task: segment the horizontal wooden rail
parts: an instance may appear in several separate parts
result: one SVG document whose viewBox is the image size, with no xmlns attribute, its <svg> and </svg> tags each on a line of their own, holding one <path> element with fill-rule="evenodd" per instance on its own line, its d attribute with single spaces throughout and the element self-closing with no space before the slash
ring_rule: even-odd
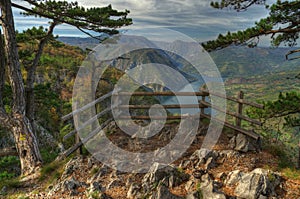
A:
<svg viewBox="0 0 300 199">
<path fill-rule="evenodd" d="M 206 96 L 210 95 L 204 92 L 174 92 L 166 91 L 164 92 L 132 92 L 134 93 L 128 92 L 118 92 L 113 94 L 113 95 L 118 96 Z"/>
<path fill-rule="evenodd" d="M 91 124 L 104 115 L 110 112 L 111 110 L 110 106 L 109 108 L 106 109 L 99 113 L 93 117 L 91 118 L 87 121 L 81 125 L 80 125 L 81 127 L 80 128 L 76 130 L 76 129 L 65 135 L 63 138 L 64 141 L 76 134 L 79 130 L 80 131 L 86 127 L 86 126 Z"/>
<path fill-rule="evenodd" d="M 179 105 L 175 104 L 172 104 L 168 105 L 155 106 L 151 105 L 121 105 L 116 108 L 123 109 L 148 109 L 152 108 L 157 109 L 161 108 L 161 106 L 166 109 L 189 108 L 207 108 L 207 106 L 206 105 L 196 104 L 185 104 Z"/>
<path fill-rule="evenodd" d="M 220 120 L 216 118 L 206 114 L 200 113 L 200 117 L 203 117 L 220 123 L 224 123 L 224 126 L 228 127 L 241 133 L 251 137 L 257 140 L 258 139 L 261 137 L 255 133 L 251 131 L 249 131 L 233 125 L 227 122 L 223 122 Z M 194 116 L 188 115 L 183 115 L 181 116 L 169 116 L 165 117 L 161 116 L 154 116 L 152 119 L 157 120 L 161 120 L 165 119 L 169 120 L 182 119 L 193 117 L 197 117 L 197 115 L 192 115 Z M 130 120 L 128 119 L 139 120 L 151 120 L 150 116 L 121 116 L 116 119 Z"/>
<path fill-rule="evenodd" d="M 94 101 L 78 109 L 73 112 L 70 113 L 66 115 L 61 118 L 63 122 L 64 121 L 65 121 L 72 118 L 73 116 L 74 115 L 79 113 L 89 108 L 102 101 L 103 101 L 108 98 L 112 96 L 112 92 L 110 92 L 100 97 Z"/>
<path fill-rule="evenodd" d="M 206 90 L 200 90 L 203 92 L 207 94 L 215 96 L 226 99 L 232 101 L 244 104 L 258 108 L 263 109 L 264 107 L 265 106 L 257 103 L 247 101 L 243 99 L 239 99 L 232 97 L 230 97 L 220 93 L 213 92 Z"/>
<path fill-rule="evenodd" d="M 205 106 L 210 107 L 215 110 L 225 113 L 228 115 L 230 115 L 241 119 L 260 126 L 262 125 L 262 123 L 256 120 L 245 116 L 240 114 L 229 111 L 228 110 L 226 111 L 223 109 L 219 107 L 215 106 L 211 107 L 213 106 L 208 102 L 199 100 L 201 101 L 198 102 L 202 104 Z"/>
<path fill-rule="evenodd" d="M 73 146 L 67 150 L 61 155 L 63 158 L 67 157 L 75 151 L 80 147 L 91 139 L 107 126 L 113 119 L 112 118 L 103 123 L 96 129 L 89 134 L 85 139 L 80 141 Z"/>
<path fill-rule="evenodd" d="M 202 117 L 209 119 L 213 121 L 224 123 L 224 127 L 225 126 L 232 129 L 237 131 L 241 133 L 251 137 L 255 139 L 256 140 L 260 139 L 260 136 L 254 132 L 252 131 L 246 130 L 231 124 L 227 122 L 223 122 L 220 120 L 216 118 L 212 117 L 209 115 L 205 114 L 201 114 L 201 118 Z"/>
<path fill-rule="evenodd" d="M 152 116 L 154 117 L 146 116 L 120 116 L 115 119 L 126 120 L 131 120 L 129 119 L 138 120 L 151 120 L 149 119 L 158 120 L 170 120 L 183 119 L 191 117 L 191 115 L 179 115 L 173 116 L 174 115 L 170 116 L 166 116 L 168 117 L 162 116 Z"/>
</svg>

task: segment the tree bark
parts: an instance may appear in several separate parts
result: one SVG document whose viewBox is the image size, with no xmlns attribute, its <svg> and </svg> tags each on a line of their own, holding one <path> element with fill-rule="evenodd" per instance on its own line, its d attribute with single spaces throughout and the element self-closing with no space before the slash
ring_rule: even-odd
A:
<svg viewBox="0 0 300 199">
<path fill-rule="evenodd" d="M 26 115 L 29 120 L 31 124 L 33 124 L 35 119 L 34 116 L 34 103 L 35 99 L 34 94 L 34 90 L 35 76 L 36 70 L 43 52 L 43 50 L 45 46 L 51 37 L 54 29 L 57 24 L 57 22 L 53 21 L 50 26 L 46 36 L 39 42 L 38 49 L 34 59 L 30 67 L 29 66 L 27 71 L 26 86 Z M 35 132 L 35 130 L 33 127 L 33 131 Z"/>
<path fill-rule="evenodd" d="M 0 29 L 0 108 L 2 108 L 4 109 L 3 98 L 4 96 L 3 97 L 5 82 L 5 55 L 4 44 L 2 36 L 2 33 Z"/>
<path fill-rule="evenodd" d="M 20 158 L 21 164 L 22 175 L 27 175 L 34 174 L 38 170 L 40 166 L 42 161 L 40 153 L 38 147 L 36 138 L 32 130 L 32 127 L 29 121 L 26 117 L 26 113 L 25 111 L 26 107 L 25 98 L 24 83 L 22 77 L 20 64 L 19 60 L 14 22 L 11 5 L 11 0 L 7 0 L 3 1 L 0 1 L 0 7 L 2 15 L 1 18 L 2 28 L 4 35 L 4 39 L 5 43 L 4 47 L 6 55 L 8 73 L 10 84 L 12 88 L 13 98 L 13 105 L 11 114 L 9 115 L 0 110 L 0 124 L 5 127 L 6 127 L 13 133 L 16 147 Z"/>
</svg>

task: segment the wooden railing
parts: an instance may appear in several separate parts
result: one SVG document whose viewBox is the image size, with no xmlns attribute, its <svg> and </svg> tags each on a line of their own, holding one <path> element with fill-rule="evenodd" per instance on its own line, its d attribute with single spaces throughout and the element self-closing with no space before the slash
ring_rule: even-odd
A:
<svg viewBox="0 0 300 199">
<path fill-rule="evenodd" d="M 242 126 L 242 120 L 255 125 L 263 125 L 260 121 L 254 119 L 247 116 L 243 115 L 243 109 L 245 105 L 246 105 L 262 109 L 265 107 L 263 105 L 248 101 L 243 98 L 243 92 L 241 91 L 239 92 L 237 97 L 226 96 L 226 95 L 209 91 L 205 89 L 202 89 L 198 92 L 136 92 L 132 93 L 126 92 L 121 92 L 115 93 L 111 92 L 104 95 L 92 102 L 78 109 L 73 112 L 62 117 L 62 121 L 67 121 L 73 118 L 73 116 L 78 114 L 83 111 L 88 109 L 112 97 L 112 95 L 117 96 L 151 96 L 155 97 L 160 96 L 201 96 L 201 99 L 198 104 L 176 104 L 162 105 L 165 109 L 194 108 L 199 108 L 201 112 L 194 116 L 200 117 L 200 119 L 204 118 L 218 122 L 224 122 L 224 126 L 234 130 L 238 133 L 244 134 L 256 140 L 261 137 L 252 130 L 244 129 Z M 111 117 L 104 122 L 96 129 L 91 132 L 84 140 L 80 140 L 77 134 L 77 130 L 74 130 L 64 136 L 64 140 L 68 139 L 73 136 L 77 136 L 77 141 L 74 146 L 64 152 L 63 156 L 67 157 L 78 149 L 85 143 L 96 135 L 110 123 L 114 119 Z M 108 107 L 99 113 L 98 113 L 83 124 L 78 131 L 83 129 L 105 115 L 111 113 L 112 108 L 125 109 L 143 109 L 156 108 L 151 105 L 140 105 L 134 104 L 132 105 L 119 105 L 116 107 Z M 228 100 L 233 102 L 237 104 L 237 111 L 235 112 L 224 110 L 220 107 L 212 106 L 212 104 L 205 99 L 210 95 Z M 130 120 L 128 119 L 139 120 L 147 120 L 154 119 L 159 120 L 163 119 L 172 120 L 181 119 L 192 116 L 186 115 L 168 115 L 167 117 L 157 116 L 151 117 L 151 119 L 149 115 L 137 115 L 133 116 L 120 116 L 116 119 Z M 224 113 L 235 118 L 235 122 L 234 124 L 227 121 L 221 121 L 211 115 L 205 113 L 205 108 L 210 108 Z"/>
</svg>

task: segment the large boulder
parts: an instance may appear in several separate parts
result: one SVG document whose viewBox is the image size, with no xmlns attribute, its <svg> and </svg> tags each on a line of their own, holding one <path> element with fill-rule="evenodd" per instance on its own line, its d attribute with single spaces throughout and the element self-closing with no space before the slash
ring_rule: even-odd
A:
<svg viewBox="0 0 300 199">
<path fill-rule="evenodd" d="M 158 163 L 154 163 L 151 167 L 149 171 L 144 177 L 142 181 L 142 185 L 144 189 L 144 190 L 148 191 L 150 190 L 156 185 L 163 181 L 166 186 L 170 187 L 174 187 L 179 185 L 183 182 L 189 179 L 189 175 L 182 172 L 177 168 L 172 166 Z"/>
<path fill-rule="evenodd" d="M 194 167 L 198 167 L 202 164 L 204 164 L 205 169 L 210 169 L 216 166 L 217 159 L 219 156 L 218 152 L 211 150 L 203 148 L 202 149 L 195 151 L 190 158 L 190 160 L 194 166 Z"/>
<path fill-rule="evenodd" d="M 275 191 L 276 187 L 280 185 L 281 181 L 281 177 L 278 175 L 272 172 L 262 169 L 258 168 L 249 173 L 243 174 L 241 174 L 240 180 L 239 180 L 234 192 L 236 196 L 240 199 L 256 199 L 264 197 L 276 197 L 276 193 Z"/>
<path fill-rule="evenodd" d="M 261 144 L 259 140 L 255 140 L 243 134 L 239 134 L 231 138 L 230 142 L 230 146 L 235 150 L 242 152 L 256 151 L 260 151 L 261 149 Z"/>
<path fill-rule="evenodd" d="M 236 170 L 231 172 L 227 175 L 226 181 L 225 179 L 225 185 L 230 186 L 234 186 L 241 180 L 243 175 L 244 175 L 243 172 L 240 171 L 240 170 Z"/>
</svg>

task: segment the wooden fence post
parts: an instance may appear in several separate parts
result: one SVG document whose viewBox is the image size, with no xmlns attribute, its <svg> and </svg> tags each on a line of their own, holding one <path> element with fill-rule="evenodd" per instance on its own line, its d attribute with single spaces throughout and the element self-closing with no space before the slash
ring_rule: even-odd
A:
<svg viewBox="0 0 300 199">
<path fill-rule="evenodd" d="M 200 91 L 205 90 L 206 89 L 206 85 L 204 83 L 201 87 Z M 205 108 L 203 107 L 201 107 L 201 114 L 204 114 L 205 114 Z M 201 97 L 201 101 L 205 102 L 205 95 L 202 95 Z M 200 114 L 200 119 L 201 117 L 201 116 Z"/>
<path fill-rule="evenodd" d="M 300 141 L 299 139 L 298 148 L 298 169 L 300 169 Z"/>
<path fill-rule="evenodd" d="M 243 109 L 243 103 L 240 103 L 239 101 L 237 109 L 237 114 L 242 115 Z M 237 95 L 237 99 L 239 99 L 239 100 L 244 98 L 244 94 L 243 91 L 239 91 Z M 241 127 L 241 119 L 238 117 L 236 117 L 236 125 L 237 127 Z"/>
<path fill-rule="evenodd" d="M 78 132 L 76 132 L 75 137 L 75 145 L 77 144 L 81 141 L 80 139 L 80 135 L 79 137 Z M 73 115 L 74 125 L 75 127 L 78 126 L 77 120 L 78 121 L 77 117 L 79 117 L 78 113 L 77 115 Z M 82 147 L 80 146 L 76 152 L 77 155 L 81 155 L 82 153 Z M 75 110 L 77 110 L 78 106 L 77 107 L 77 103 L 74 104 Z"/>
</svg>

